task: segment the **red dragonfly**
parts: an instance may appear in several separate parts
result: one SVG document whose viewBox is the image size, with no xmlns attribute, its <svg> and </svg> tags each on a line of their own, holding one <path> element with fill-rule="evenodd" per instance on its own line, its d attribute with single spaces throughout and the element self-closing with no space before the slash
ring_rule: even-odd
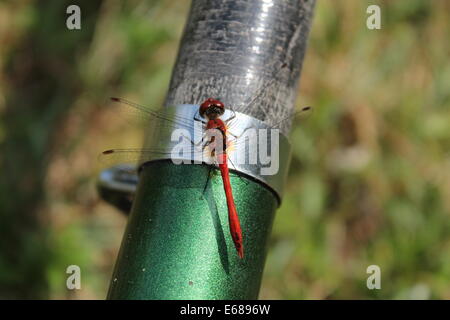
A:
<svg viewBox="0 0 450 320">
<path fill-rule="evenodd" d="M 229 175 L 228 163 L 226 149 L 228 144 L 227 139 L 227 127 L 224 121 L 219 117 L 225 113 L 225 106 L 221 101 L 211 98 L 209 98 L 200 105 L 199 114 L 207 119 L 206 130 L 217 130 L 221 133 L 222 141 L 215 141 L 215 136 L 211 137 L 207 144 L 221 143 L 220 152 L 213 152 L 217 160 L 221 174 L 228 208 L 228 216 L 230 232 L 232 238 L 236 249 L 240 258 L 244 258 L 244 251 L 242 233 L 239 219 L 234 201 Z M 213 148 L 214 151 L 217 148 Z"/>
<path fill-rule="evenodd" d="M 240 258 L 244 258 L 244 251 L 242 231 L 232 192 L 229 174 L 227 151 L 227 147 L 230 143 L 227 138 L 228 132 L 228 128 L 227 123 L 234 119 L 234 115 L 229 118 L 225 121 L 219 118 L 225 113 L 225 106 L 221 101 L 212 98 L 208 98 L 200 105 L 199 112 L 200 116 L 206 119 L 205 132 L 212 132 L 209 130 L 218 130 L 221 141 L 216 141 L 217 136 L 206 137 L 206 143 L 204 143 L 203 148 L 208 146 L 211 151 L 211 156 L 215 158 L 221 173 L 227 204 L 230 233 L 237 252 Z M 171 154 L 165 150 L 147 149 L 110 149 L 102 152 L 102 157 L 111 158 L 118 155 L 118 161 L 135 160 L 139 159 L 142 160 L 156 153 L 163 154 Z M 157 118 L 168 122 L 175 126 L 178 125 L 189 126 L 188 119 L 172 118 L 162 112 L 155 111 L 124 99 L 113 97 L 112 101 L 121 103 L 133 109 L 128 111 L 141 113 L 145 113 L 153 118 Z M 195 142 L 191 141 L 192 145 Z"/>
</svg>

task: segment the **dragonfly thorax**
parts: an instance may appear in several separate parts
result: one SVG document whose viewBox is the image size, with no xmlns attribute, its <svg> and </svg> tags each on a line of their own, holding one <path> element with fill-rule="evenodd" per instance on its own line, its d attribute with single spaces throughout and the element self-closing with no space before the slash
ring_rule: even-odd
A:
<svg viewBox="0 0 450 320">
<path fill-rule="evenodd" d="M 200 106 L 199 113 L 201 116 L 210 120 L 215 119 L 219 117 L 224 114 L 225 110 L 225 108 L 224 104 L 220 101 L 216 99 L 210 98 L 209 98 L 203 102 Z"/>
</svg>

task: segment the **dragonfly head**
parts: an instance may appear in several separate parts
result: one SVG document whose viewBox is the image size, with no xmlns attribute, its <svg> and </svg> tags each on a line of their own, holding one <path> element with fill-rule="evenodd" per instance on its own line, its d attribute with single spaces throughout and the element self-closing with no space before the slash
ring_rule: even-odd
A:
<svg viewBox="0 0 450 320">
<path fill-rule="evenodd" d="M 203 102 L 200 106 L 199 113 L 202 117 L 210 119 L 215 119 L 219 117 L 224 114 L 225 110 L 225 108 L 224 104 L 220 101 L 216 99 L 210 98 L 209 98 Z"/>
</svg>

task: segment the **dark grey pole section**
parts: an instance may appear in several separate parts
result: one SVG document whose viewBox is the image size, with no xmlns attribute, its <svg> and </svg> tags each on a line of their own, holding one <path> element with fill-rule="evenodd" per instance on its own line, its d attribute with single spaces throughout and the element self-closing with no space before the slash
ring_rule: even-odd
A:
<svg viewBox="0 0 450 320">
<path fill-rule="evenodd" d="M 199 103 L 209 97 L 218 98 L 227 105 L 234 106 L 236 110 L 274 124 L 290 115 L 292 111 L 312 17 L 315 0 L 194 0 L 180 48 L 178 59 L 176 63 L 166 104 L 173 105 L 184 103 Z M 251 99 L 260 87 L 272 79 L 277 74 L 276 84 L 267 89 L 252 106 L 245 108 L 244 104 Z M 287 63 L 287 67 L 279 71 L 283 63 Z"/>
<path fill-rule="evenodd" d="M 174 165 L 170 160 L 146 163 L 141 172 L 138 189 L 122 244 L 108 296 L 111 299 L 256 299 L 258 295 L 273 218 L 279 202 L 275 194 L 263 184 L 234 176 L 230 178 L 243 232 L 245 256 L 242 260 L 237 255 L 228 232 L 226 202 L 220 179 L 211 179 L 212 186 L 203 193 L 209 169 L 206 165 Z M 189 103 L 197 104 L 209 97 L 218 98 L 228 106 L 232 106 L 237 110 L 272 124 L 277 123 L 291 114 L 315 1 L 261 0 L 193 0 L 166 102 L 167 106 Z M 258 90 L 275 77 L 275 85 L 267 88 L 251 106 L 245 106 Z M 289 129 L 283 126 L 282 131 L 287 134 Z"/>
</svg>

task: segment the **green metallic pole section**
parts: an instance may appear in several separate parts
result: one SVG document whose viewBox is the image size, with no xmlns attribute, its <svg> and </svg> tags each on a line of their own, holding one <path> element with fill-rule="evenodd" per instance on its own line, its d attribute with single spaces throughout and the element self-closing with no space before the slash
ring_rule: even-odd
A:
<svg viewBox="0 0 450 320">
<path fill-rule="evenodd" d="M 267 250 L 267 246 L 276 208 L 280 205 L 277 196 L 264 184 L 231 174 L 231 183 L 243 234 L 245 255 L 243 260 L 238 257 L 229 233 L 226 200 L 220 175 L 216 169 L 205 190 L 209 169 L 208 165 L 176 165 L 169 160 L 148 163 L 141 169 L 137 191 L 111 282 L 108 299 L 257 299 Z M 242 112 L 269 123 L 276 123 L 292 112 L 314 1 L 256 0 L 193 0 L 165 105 L 175 105 L 188 103 L 197 104 L 209 97 L 214 97 Z M 261 87 L 272 79 L 277 73 L 276 86 L 269 87 L 254 105 L 246 106 L 241 103 L 252 99 Z M 280 77 L 277 72 L 283 63 L 288 63 L 287 73 Z"/>
<path fill-rule="evenodd" d="M 121 250 L 109 293 L 109 299 L 232 299 L 257 298 L 262 274 L 268 239 L 277 202 L 269 190 L 257 183 L 249 182 L 232 175 L 231 180 L 244 234 L 245 259 L 239 259 L 229 234 L 226 201 L 219 173 L 213 174 L 204 194 L 202 195 L 208 173 L 208 167 L 200 165 L 173 165 L 170 160 L 148 164 L 141 177 L 144 182 L 138 190 L 134 205 L 124 237 Z"/>
</svg>

